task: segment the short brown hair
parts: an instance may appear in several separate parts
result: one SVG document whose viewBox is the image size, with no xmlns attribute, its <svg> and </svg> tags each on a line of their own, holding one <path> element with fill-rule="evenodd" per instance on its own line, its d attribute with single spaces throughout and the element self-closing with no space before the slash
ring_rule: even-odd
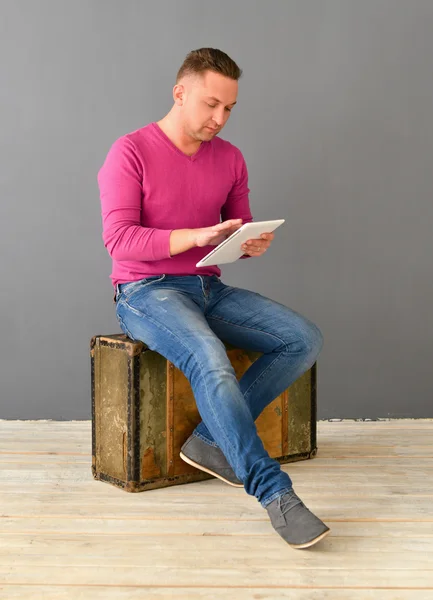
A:
<svg viewBox="0 0 433 600">
<path fill-rule="evenodd" d="M 185 75 L 196 74 L 200 75 L 207 71 L 212 71 L 221 74 L 234 80 L 238 80 L 242 76 L 242 71 L 238 66 L 227 54 L 220 50 L 212 48 L 200 48 L 189 52 L 184 61 L 177 74 L 176 83 Z"/>
</svg>

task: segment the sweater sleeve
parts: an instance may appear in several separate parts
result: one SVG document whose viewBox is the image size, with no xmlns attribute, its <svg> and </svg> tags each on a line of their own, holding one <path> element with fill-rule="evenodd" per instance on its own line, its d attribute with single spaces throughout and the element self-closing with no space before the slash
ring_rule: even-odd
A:
<svg viewBox="0 0 433 600">
<path fill-rule="evenodd" d="M 170 235 L 173 229 L 165 230 L 147 227 L 141 225 L 143 167 L 138 157 L 135 145 L 127 136 L 118 139 L 111 147 L 97 176 L 100 194 L 102 218 L 102 235 L 105 246 L 113 259 L 119 261 L 155 261 L 171 257 L 170 252 Z"/>
<path fill-rule="evenodd" d="M 238 148 L 234 147 L 235 151 L 235 180 L 229 193 L 226 201 L 221 210 L 221 217 L 222 221 L 241 218 L 243 223 L 253 222 L 253 219 L 249 204 L 248 172 L 245 160 L 241 152 Z M 251 255 L 242 255 L 240 259 L 251 258 Z"/>
</svg>

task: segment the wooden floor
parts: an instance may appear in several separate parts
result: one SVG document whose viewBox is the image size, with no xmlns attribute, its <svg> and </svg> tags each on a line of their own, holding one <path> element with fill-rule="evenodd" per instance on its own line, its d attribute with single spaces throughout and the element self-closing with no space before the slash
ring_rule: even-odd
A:
<svg viewBox="0 0 433 600">
<path fill-rule="evenodd" d="M 177 600 L 200 598 L 321 600 L 328 599 L 433 600 L 433 420 L 366 421 L 318 422 L 318 455 L 313 459 L 282 466 L 293 478 L 294 488 L 306 505 L 329 525 L 332 532 L 321 542 L 308 550 L 293 550 L 274 532 L 266 513 L 255 498 L 216 479 L 132 495 L 91 477 L 91 421 L 65 422 L 37 421 L 0 421 L 0 598 L 25 600 L 173 598 Z"/>
</svg>

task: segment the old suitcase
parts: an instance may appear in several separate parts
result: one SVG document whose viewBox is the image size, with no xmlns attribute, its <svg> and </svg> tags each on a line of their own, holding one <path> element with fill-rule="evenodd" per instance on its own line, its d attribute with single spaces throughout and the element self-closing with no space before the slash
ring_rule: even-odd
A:
<svg viewBox="0 0 433 600">
<path fill-rule="evenodd" d="M 179 455 L 181 446 L 201 420 L 189 381 L 183 373 L 159 353 L 151 350 L 143 343 L 133 341 L 123 334 L 94 336 L 91 341 L 92 433 L 92 474 L 95 479 L 108 482 L 129 492 L 135 492 L 212 478 L 214 477 L 184 462 Z M 256 421 L 257 430 L 270 456 L 283 463 L 307 459 L 316 454 L 316 364 L 270 404 L 265 409 Z M 250 365 L 260 357 L 261 353 L 238 349 L 225 342 L 228 355 L 239 380 Z"/>
</svg>

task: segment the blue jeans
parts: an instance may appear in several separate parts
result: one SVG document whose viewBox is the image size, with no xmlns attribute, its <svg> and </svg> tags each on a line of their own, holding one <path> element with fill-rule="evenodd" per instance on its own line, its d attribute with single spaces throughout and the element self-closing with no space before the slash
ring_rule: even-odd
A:
<svg viewBox="0 0 433 600">
<path fill-rule="evenodd" d="M 269 404 L 314 364 L 323 344 L 322 334 L 315 324 L 291 309 L 256 292 L 226 285 L 215 275 L 194 275 L 182 276 L 164 274 L 116 286 L 116 314 L 122 331 L 133 340 L 139 340 L 165 357 L 184 373 L 190 383 L 199 413 L 202 419 L 193 433 L 205 442 L 221 449 L 236 475 L 243 483 L 247 493 L 256 497 L 263 507 L 292 487 L 292 481 L 277 461 L 269 456 L 257 432 L 255 421 L 265 407 Z M 263 353 L 248 369 L 238 382 L 222 339 L 238 347 Z"/>
</svg>

